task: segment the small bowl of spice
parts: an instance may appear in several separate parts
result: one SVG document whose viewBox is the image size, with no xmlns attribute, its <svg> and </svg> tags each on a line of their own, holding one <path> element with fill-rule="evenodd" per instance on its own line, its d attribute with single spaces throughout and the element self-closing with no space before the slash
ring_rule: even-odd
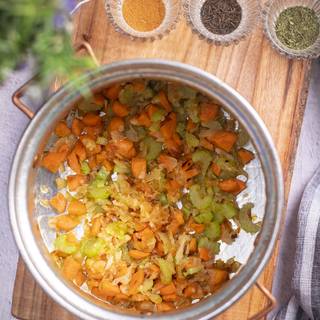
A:
<svg viewBox="0 0 320 320">
<path fill-rule="evenodd" d="M 289 58 L 304 59 L 316 58 L 320 56 L 320 1 L 308 0 L 270 0 L 265 5 L 263 12 L 264 25 L 265 33 L 270 40 L 274 48 Z"/>
<path fill-rule="evenodd" d="M 179 17 L 181 4 L 179 0 L 106 0 L 106 8 L 107 14 L 111 22 L 117 31 L 130 37 L 131 39 L 152 40 L 160 39 L 174 29 Z"/>
<path fill-rule="evenodd" d="M 246 37 L 253 29 L 256 25 L 260 11 L 259 3 L 255 0 L 200 0 L 196 1 L 192 0 L 184 0 L 184 8 L 185 14 L 188 24 L 192 27 L 193 31 L 199 35 L 201 39 L 206 39 L 209 43 L 213 43 L 217 45 L 227 45 L 238 42 Z"/>
</svg>

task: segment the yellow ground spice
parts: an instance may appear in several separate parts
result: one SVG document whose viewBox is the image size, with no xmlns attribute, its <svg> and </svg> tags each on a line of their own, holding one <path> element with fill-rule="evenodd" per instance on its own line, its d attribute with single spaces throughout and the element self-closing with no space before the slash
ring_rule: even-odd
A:
<svg viewBox="0 0 320 320">
<path fill-rule="evenodd" d="M 164 4 L 162 0 L 124 0 L 122 8 L 124 18 L 128 25 L 134 29 L 141 32 L 146 32 L 151 31 L 159 27 L 164 19 L 166 10 Z"/>
</svg>

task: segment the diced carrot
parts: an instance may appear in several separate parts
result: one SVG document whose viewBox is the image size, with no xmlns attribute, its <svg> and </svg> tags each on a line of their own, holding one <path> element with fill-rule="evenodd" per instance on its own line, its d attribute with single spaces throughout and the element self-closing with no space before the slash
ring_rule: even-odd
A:
<svg viewBox="0 0 320 320">
<path fill-rule="evenodd" d="M 184 217 L 182 211 L 178 210 L 175 210 L 174 220 L 175 220 L 180 224 L 178 225 L 183 225 L 184 223 Z"/>
<path fill-rule="evenodd" d="M 101 106 L 102 105 L 104 104 L 105 100 L 104 96 L 100 93 L 96 93 L 95 95 L 94 93 L 93 99 L 94 103 Z"/>
<path fill-rule="evenodd" d="M 171 232 L 173 235 L 177 234 L 178 230 L 179 230 L 180 224 L 175 220 L 174 220 L 167 226 L 167 230 Z"/>
<path fill-rule="evenodd" d="M 138 259 L 136 260 L 143 259 L 149 256 L 151 254 L 148 252 L 143 252 L 138 250 L 132 249 L 133 250 L 129 250 L 129 256 L 133 258 L 134 259 Z"/>
<path fill-rule="evenodd" d="M 61 165 L 66 160 L 67 152 L 50 152 L 44 156 L 41 162 L 41 166 L 53 173 L 56 173 Z"/>
<path fill-rule="evenodd" d="M 115 100 L 118 99 L 120 91 L 121 91 L 121 85 L 119 84 L 115 84 L 104 90 L 104 93 L 107 98 L 111 100 Z"/>
<path fill-rule="evenodd" d="M 128 106 L 125 105 L 120 103 L 119 101 L 114 101 L 112 105 L 112 110 L 116 116 L 121 117 L 126 117 L 129 113 L 129 111 Z"/>
<path fill-rule="evenodd" d="M 102 124 L 102 120 L 101 117 L 93 113 L 88 113 L 83 117 L 82 122 L 87 126 L 100 126 Z"/>
<path fill-rule="evenodd" d="M 80 287 L 81 287 L 86 280 L 86 276 L 80 271 L 79 271 L 74 279 L 75 284 Z"/>
<path fill-rule="evenodd" d="M 84 126 L 81 120 L 76 118 L 74 118 L 72 122 L 71 128 L 72 132 L 75 136 L 80 136 L 80 134 L 81 134 L 84 127 Z"/>
<path fill-rule="evenodd" d="M 165 145 L 169 153 L 176 156 L 177 155 L 179 154 L 181 150 L 179 145 L 172 139 L 167 139 L 169 140 L 165 140 Z"/>
<path fill-rule="evenodd" d="M 83 215 L 87 212 L 85 204 L 79 201 L 80 200 L 72 199 L 68 207 L 68 214 L 72 215 L 73 216 L 79 216 Z"/>
<path fill-rule="evenodd" d="M 107 156 L 107 152 L 106 151 L 102 151 L 99 153 L 95 155 L 97 164 L 102 164 L 103 161 L 106 160 Z"/>
<path fill-rule="evenodd" d="M 57 230 L 64 231 L 68 232 L 69 231 L 73 229 L 77 226 L 79 222 L 75 219 L 72 217 L 68 215 L 61 215 L 54 218 L 55 225 Z"/>
<path fill-rule="evenodd" d="M 105 159 L 106 160 L 103 160 L 102 164 L 105 168 L 107 171 L 112 171 L 113 167 L 113 165 L 109 160 Z"/>
<path fill-rule="evenodd" d="M 221 173 L 221 169 L 217 164 L 213 162 L 211 166 L 211 168 L 214 174 L 219 177 Z"/>
<path fill-rule="evenodd" d="M 165 303 L 163 302 L 161 303 L 156 305 L 157 309 L 157 312 L 164 312 L 172 310 L 175 307 L 171 304 L 169 303 Z"/>
<path fill-rule="evenodd" d="M 138 269 L 132 276 L 131 280 L 129 284 L 129 288 L 128 293 L 129 295 L 133 295 L 138 293 L 138 289 L 141 284 L 143 283 L 144 279 L 144 273 L 143 269 L 139 268 Z"/>
<path fill-rule="evenodd" d="M 176 288 L 173 282 L 169 283 L 171 284 L 165 286 L 160 289 L 160 294 L 163 295 L 167 295 L 176 294 Z"/>
<path fill-rule="evenodd" d="M 124 130 L 125 125 L 123 119 L 119 117 L 113 117 L 110 122 L 108 126 L 108 131 L 109 133 L 116 132 L 123 132 Z"/>
<path fill-rule="evenodd" d="M 86 183 L 87 180 L 85 176 L 80 174 L 79 176 L 78 174 L 76 175 L 68 176 L 67 179 L 67 184 L 68 188 L 70 191 L 74 191 L 80 186 Z"/>
<path fill-rule="evenodd" d="M 88 164 L 90 169 L 92 170 L 96 169 L 98 165 L 96 161 L 96 158 L 93 156 L 92 156 L 88 158 Z"/>
<path fill-rule="evenodd" d="M 194 231 L 198 234 L 203 233 L 205 229 L 205 225 L 203 224 L 199 224 L 195 223 L 193 219 L 191 217 L 188 222 L 187 227 Z"/>
<path fill-rule="evenodd" d="M 78 174 L 81 174 L 81 167 L 78 159 L 75 153 L 76 152 L 72 152 L 68 155 L 67 160 L 68 164 L 71 169 Z"/>
<path fill-rule="evenodd" d="M 157 255 L 161 257 L 164 256 L 164 246 L 162 242 L 161 241 L 157 241 L 156 245 L 155 250 L 157 254 Z"/>
<path fill-rule="evenodd" d="M 160 154 L 160 155 L 158 159 L 159 164 L 169 172 L 171 172 L 176 168 L 178 163 L 177 159 L 168 155 L 164 154 Z"/>
<path fill-rule="evenodd" d="M 146 175 L 147 163 L 145 159 L 136 157 L 131 160 L 131 168 L 133 176 L 138 179 L 144 179 Z"/>
<path fill-rule="evenodd" d="M 50 205 L 54 208 L 56 212 L 61 213 L 62 213 L 65 211 L 67 203 L 67 201 L 63 194 L 59 192 L 56 195 L 49 200 Z"/>
<path fill-rule="evenodd" d="M 144 91 L 146 86 L 144 81 L 142 80 L 136 80 L 132 82 L 133 88 L 134 90 L 138 92 L 142 92 Z"/>
<path fill-rule="evenodd" d="M 167 301 L 171 302 L 175 302 L 176 301 L 178 297 L 177 298 L 177 294 L 173 293 L 175 294 L 163 295 L 162 297 L 164 301 L 169 302 Z"/>
<path fill-rule="evenodd" d="M 95 218 L 92 220 L 92 224 L 90 229 L 90 233 L 92 236 L 96 236 L 100 231 L 102 226 L 102 221 L 101 217 L 97 217 L 99 218 Z"/>
<path fill-rule="evenodd" d="M 74 147 L 73 151 L 79 159 L 80 161 L 84 161 L 87 158 L 86 149 L 82 143 L 82 142 L 78 140 Z"/>
<path fill-rule="evenodd" d="M 85 126 L 83 130 L 83 134 L 79 137 L 81 138 L 82 136 L 86 136 L 91 139 L 96 140 L 96 139 L 102 132 L 103 127 L 102 125 L 99 125 L 95 126 Z"/>
<path fill-rule="evenodd" d="M 164 91 L 160 91 L 158 95 L 161 106 L 168 112 L 171 112 L 172 110 L 172 106 L 167 97 L 165 92 Z"/>
<path fill-rule="evenodd" d="M 125 158 L 129 159 L 133 158 L 136 154 L 136 151 L 133 142 L 127 139 L 123 139 L 118 141 L 117 142 L 116 146 L 117 150 L 117 153 L 121 156 Z"/>
<path fill-rule="evenodd" d="M 174 193 L 180 190 L 181 186 L 178 181 L 171 179 L 172 180 L 168 180 L 166 184 L 166 188 L 169 193 Z"/>
<path fill-rule="evenodd" d="M 193 283 L 189 284 L 184 290 L 183 293 L 185 297 L 191 298 L 196 294 L 197 290 L 197 286 L 194 284 Z"/>
<path fill-rule="evenodd" d="M 229 279 L 229 273 L 226 271 L 213 268 L 215 269 L 208 269 L 209 277 L 209 285 L 211 289 L 212 290 L 213 290 L 220 286 Z"/>
<path fill-rule="evenodd" d="M 100 283 L 99 288 L 101 293 L 106 296 L 109 297 L 113 297 L 116 295 L 121 293 L 121 292 L 118 286 L 112 283 L 106 279 L 103 279 Z"/>
<path fill-rule="evenodd" d="M 169 119 L 168 118 L 160 128 L 160 132 L 165 140 L 170 140 L 175 132 L 176 128 L 176 121 Z"/>
<path fill-rule="evenodd" d="M 128 296 L 122 293 L 118 293 L 120 294 L 116 294 L 114 298 L 118 300 L 127 300 L 130 298 Z"/>
<path fill-rule="evenodd" d="M 71 256 L 68 256 L 64 261 L 62 271 L 64 276 L 69 280 L 74 280 L 79 272 L 81 271 L 81 263 L 80 263 Z"/>
<path fill-rule="evenodd" d="M 213 143 L 212 145 L 206 138 L 200 138 L 200 146 L 208 150 L 213 151 L 214 149 Z"/>
<path fill-rule="evenodd" d="M 200 107 L 200 115 L 199 115 L 201 122 L 206 123 L 211 121 L 217 118 L 220 108 L 218 105 L 211 103 L 202 103 Z"/>
<path fill-rule="evenodd" d="M 238 156 L 240 160 L 243 165 L 247 164 L 253 160 L 254 158 L 254 154 L 250 151 L 246 149 L 242 148 L 238 150 Z"/>
<path fill-rule="evenodd" d="M 141 112 L 140 115 L 139 115 L 135 117 L 130 120 L 131 124 L 136 125 L 147 127 L 147 128 L 151 126 L 152 122 L 147 113 L 147 112 L 143 111 L 145 112 Z"/>
<path fill-rule="evenodd" d="M 55 130 L 55 134 L 59 137 L 65 137 L 71 134 L 71 131 L 67 125 L 65 121 L 61 121 L 56 125 Z"/>
<path fill-rule="evenodd" d="M 232 149 L 237 140 L 237 136 L 234 132 L 226 131 L 220 130 L 222 131 L 216 131 L 210 136 L 206 138 L 211 142 L 217 147 L 227 152 L 230 152 Z"/>
<path fill-rule="evenodd" d="M 229 179 L 221 181 L 220 181 L 218 185 L 221 190 L 225 192 L 234 194 L 235 195 L 239 194 L 242 191 L 246 188 L 246 183 L 238 179 Z"/>
<path fill-rule="evenodd" d="M 192 253 L 196 252 L 197 248 L 197 242 L 196 238 L 192 238 L 189 243 L 189 252 Z"/>
<path fill-rule="evenodd" d="M 152 119 L 153 114 L 154 114 L 160 109 L 158 108 L 153 104 L 149 104 L 146 109 L 147 114 L 150 119 Z"/>
<path fill-rule="evenodd" d="M 198 249 L 199 255 L 200 258 L 205 261 L 209 261 L 211 258 L 210 253 L 208 249 L 203 247 L 199 247 Z"/>
<path fill-rule="evenodd" d="M 189 117 L 187 124 L 186 130 L 191 133 L 197 128 L 196 122 L 195 124 Z"/>
</svg>

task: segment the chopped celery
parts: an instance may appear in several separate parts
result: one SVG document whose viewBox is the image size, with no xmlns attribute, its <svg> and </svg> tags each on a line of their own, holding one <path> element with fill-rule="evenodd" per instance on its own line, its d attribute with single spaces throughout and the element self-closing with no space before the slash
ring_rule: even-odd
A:
<svg viewBox="0 0 320 320">
<path fill-rule="evenodd" d="M 146 292 L 151 290 L 153 286 L 153 280 L 151 279 L 145 279 L 147 280 L 143 280 L 145 281 L 140 285 L 139 290 L 141 293 L 146 293 Z"/>
<path fill-rule="evenodd" d="M 152 122 L 158 122 L 163 121 L 166 114 L 166 111 L 164 109 L 160 109 L 156 111 L 156 112 L 152 114 L 151 119 Z"/>
<path fill-rule="evenodd" d="M 78 109 L 84 113 L 92 112 L 94 111 L 98 111 L 102 109 L 103 109 L 104 105 L 102 104 L 97 104 L 93 101 L 83 100 L 78 105 Z"/>
<path fill-rule="evenodd" d="M 243 147 L 244 146 L 249 142 L 250 138 L 250 137 L 247 132 L 243 129 L 240 129 L 238 135 L 237 144 L 239 147 Z"/>
<path fill-rule="evenodd" d="M 192 185 L 190 188 L 190 194 L 189 192 L 190 199 L 194 207 L 195 206 L 197 209 L 202 210 L 203 210 L 207 208 L 211 205 L 212 201 L 212 200 L 211 196 L 205 195 L 202 194 L 201 190 L 200 185 Z"/>
<path fill-rule="evenodd" d="M 107 145 L 108 141 L 109 140 L 105 137 L 99 136 L 96 141 L 96 144 L 103 145 Z"/>
<path fill-rule="evenodd" d="M 113 171 L 119 173 L 126 174 L 130 173 L 130 168 L 128 164 L 126 162 L 118 160 L 114 160 L 114 165 L 115 163 Z"/>
<path fill-rule="evenodd" d="M 192 161 L 195 163 L 199 163 L 201 167 L 202 171 L 202 175 L 205 176 L 206 173 L 211 162 L 213 158 L 211 153 L 209 151 L 205 150 L 198 150 L 194 152 L 192 156 Z"/>
<path fill-rule="evenodd" d="M 123 104 L 131 106 L 135 104 L 135 94 L 136 96 L 133 86 L 134 85 L 128 84 L 120 91 L 119 96 L 119 101 Z"/>
<path fill-rule="evenodd" d="M 94 239 L 89 239 L 84 242 L 81 247 L 81 251 L 82 255 L 87 257 L 92 258 L 101 255 L 104 249 L 106 244 L 104 240 L 100 238 L 92 238 Z"/>
<path fill-rule="evenodd" d="M 168 254 L 171 249 L 171 243 L 169 238 L 167 234 L 162 232 L 159 232 L 158 234 L 163 244 L 163 249 L 165 254 Z"/>
<path fill-rule="evenodd" d="M 202 247 L 209 249 L 213 254 L 218 254 L 220 250 L 220 244 L 217 242 L 209 240 L 207 237 L 201 237 L 198 242 L 198 246 L 199 248 Z"/>
<path fill-rule="evenodd" d="M 184 138 L 186 134 L 185 129 L 186 131 L 186 124 L 183 122 L 178 122 L 177 126 L 176 131 L 180 136 Z"/>
<path fill-rule="evenodd" d="M 177 84 L 169 84 L 168 87 L 168 99 L 173 105 L 173 106 L 177 107 L 180 105 L 180 101 L 183 100 L 192 100 L 196 99 L 197 95 L 197 92 L 193 89 L 189 87 L 176 85 Z"/>
<path fill-rule="evenodd" d="M 212 130 L 222 130 L 223 128 L 220 123 L 221 122 L 215 121 L 217 120 L 213 120 L 205 123 L 202 123 L 202 126 L 208 128 Z"/>
<path fill-rule="evenodd" d="M 211 222 L 206 226 L 204 233 L 208 238 L 212 240 L 216 240 L 220 238 L 221 234 L 221 227 L 219 223 L 215 221 Z"/>
<path fill-rule="evenodd" d="M 129 105 L 129 106 L 133 107 L 138 104 L 144 102 L 153 97 L 153 91 L 151 88 L 147 86 L 143 91 L 137 91 L 135 90 L 133 85 L 132 84 L 128 84 L 120 91 L 119 96 L 119 101 L 123 104 Z"/>
<path fill-rule="evenodd" d="M 191 275 L 193 275 L 203 270 L 203 266 L 195 266 L 197 267 L 193 267 L 189 268 L 184 272 L 183 273 L 184 276 L 187 277 Z"/>
<path fill-rule="evenodd" d="M 162 193 L 160 195 L 160 203 L 163 205 L 167 205 L 168 204 L 168 200 L 166 194 Z"/>
<path fill-rule="evenodd" d="M 142 149 L 146 159 L 148 162 L 153 160 L 157 158 L 160 154 L 162 150 L 162 144 L 158 142 L 153 138 L 149 136 L 145 138 L 144 139 L 141 143 L 141 149 Z"/>
<path fill-rule="evenodd" d="M 109 175 L 109 173 L 103 165 L 98 172 L 96 176 L 96 179 L 98 179 L 104 182 L 105 183 Z"/>
<path fill-rule="evenodd" d="M 110 235 L 120 239 L 124 239 L 125 235 L 129 232 L 127 224 L 121 221 L 117 221 L 115 222 L 109 223 L 105 228 L 105 232 Z"/>
<path fill-rule="evenodd" d="M 68 242 L 68 238 L 67 234 L 59 234 L 55 240 L 54 242 L 54 246 L 57 251 L 67 254 L 70 254 L 68 255 L 75 253 L 78 249 L 78 245 L 77 243 L 73 243 L 69 241 Z"/>
<path fill-rule="evenodd" d="M 199 113 L 199 105 L 197 101 L 195 100 L 186 100 L 184 104 L 184 108 L 185 108 L 189 117 L 194 123 L 198 123 L 200 122 Z"/>
<path fill-rule="evenodd" d="M 225 217 L 221 212 L 217 211 L 216 212 L 213 208 L 213 221 L 215 221 L 220 224 L 225 220 Z"/>
<path fill-rule="evenodd" d="M 172 281 L 172 277 L 175 272 L 174 264 L 173 261 L 167 260 L 160 258 L 157 259 L 157 260 L 160 270 L 160 278 L 162 283 L 165 284 L 170 284 Z"/>
<path fill-rule="evenodd" d="M 254 223 L 252 222 L 251 211 L 252 207 L 253 209 L 253 204 L 249 204 L 251 203 L 247 204 L 246 204 L 240 209 L 239 214 L 239 222 L 243 230 L 249 233 L 255 234 L 256 233 L 260 230 L 260 224 L 258 223 Z"/>
<path fill-rule="evenodd" d="M 88 196 L 93 199 L 96 200 L 103 200 L 109 198 L 110 194 L 111 194 L 110 189 L 106 186 L 98 186 L 90 185 L 88 188 Z"/>
<path fill-rule="evenodd" d="M 242 174 L 242 170 L 239 167 L 235 159 L 229 157 L 221 156 L 214 160 L 215 164 L 221 169 L 221 172 L 219 176 L 220 178 L 225 179 L 234 178 L 241 174 Z"/>
<path fill-rule="evenodd" d="M 160 122 L 153 122 L 151 126 L 149 127 L 149 131 L 152 132 L 159 132 L 160 128 Z"/>
<path fill-rule="evenodd" d="M 148 293 L 145 295 L 147 295 L 151 302 L 152 302 L 156 304 L 160 304 L 162 301 L 162 299 L 160 295 L 152 293 Z"/>
<path fill-rule="evenodd" d="M 89 174 L 91 170 L 88 164 L 88 162 L 84 161 L 82 161 L 81 164 L 81 172 L 82 174 L 87 175 Z"/>
<path fill-rule="evenodd" d="M 194 219 L 196 222 L 201 224 L 208 223 L 213 219 L 213 215 L 211 211 L 209 210 L 205 210 L 198 215 L 194 217 Z"/>
<path fill-rule="evenodd" d="M 238 212 L 237 208 L 236 207 L 233 203 L 229 202 L 226 202 L 222 203 L 213 203 L 212 208 L 215 213 L 218 213 L 224 216 L 225 218 L 230 219 L 234 217 Z"/>
<path fill-rule="evenodd" d="M 190 133 L 186 133 L 185 136 L 186 142 L 189 148 L 192 149 L 197 147 L 197 145 L 198 147 L 200 142 L 199 140 L 196 136 Z"/>
</svg>

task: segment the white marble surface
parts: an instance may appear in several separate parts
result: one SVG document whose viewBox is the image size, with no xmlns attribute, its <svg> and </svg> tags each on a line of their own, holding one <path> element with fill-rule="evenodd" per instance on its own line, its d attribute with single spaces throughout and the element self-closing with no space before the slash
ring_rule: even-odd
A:
<svg viewBox="0 0 320 320">
<path fill-rule="evenodd" d="M 283 292 L 289 293 L 290 275 L 290 267 L 294 252 L 294 242 L 295 230 L 294 223 L 297 210 L 303 189 L 320 162 L 320 62 L 315 62 L 313 68 L 313 80 L 308 100 L 294 172 L 288 210 L 288 218 L 286 224 L 288 227 L 282 242 L 286 248 L 285 252 L 281 251 L 279 269 L 275 279 L 274 292 L 277 297 L 283 297 Z M 22 132 L 28 122 L 27 118 L 12 106 L 11 99 L 12 92 L 20 85 L 31 76 L 26 72 L 21 71 L 16 73 L 10 77 L 0 89 L 0 110 L 5 111 L 1 113 L 0 122 L 0 129 L 2 133 L 0 140 L 0 183 L 4 191 L 7 188 L 10 165 L 14 154 L 15 146 L 19 140 Z M 0 318 L 2 320 L 14 319 L 10 313 L 13 287 L 18 253 L 11 234 L 7 206 L 7 193 L 0 193 L 0 203 L 2 203 L 2 210 L 0 216 Z M 20 128 L 12 125 L 12 119 L 19 120 Z M 8 144 L 12 145 L 11 152 L 4 153 L 3 150 L 8 150 Z"/>
</svg>

